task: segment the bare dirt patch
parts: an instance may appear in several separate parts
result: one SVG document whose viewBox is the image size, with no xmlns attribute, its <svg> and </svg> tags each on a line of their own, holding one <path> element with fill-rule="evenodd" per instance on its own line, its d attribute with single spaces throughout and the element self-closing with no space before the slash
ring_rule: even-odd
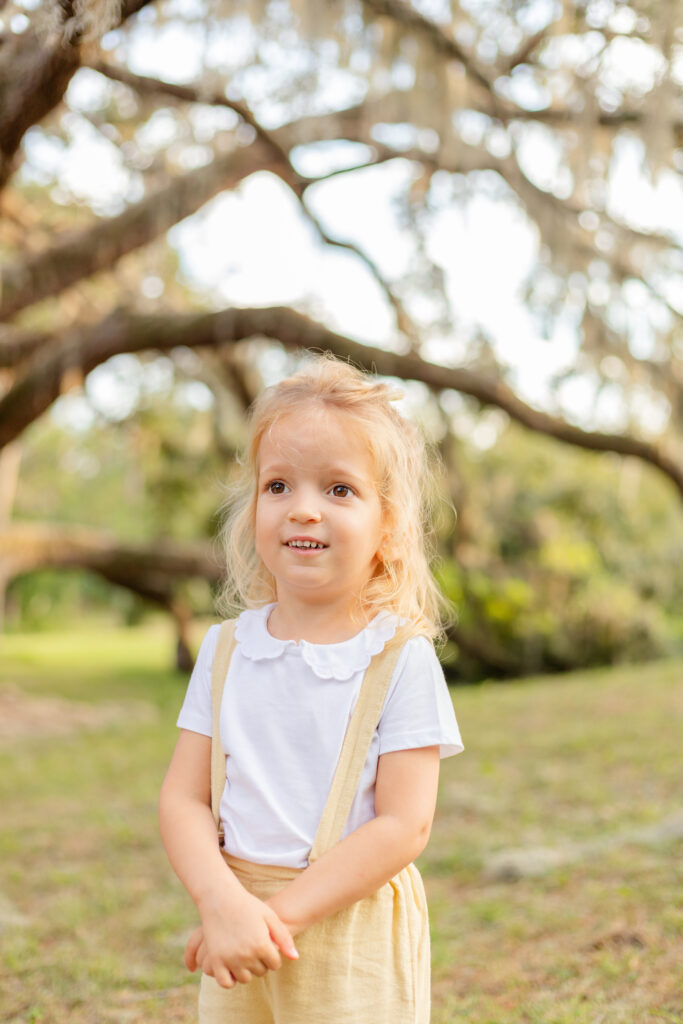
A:
<svg viewBox="0 0 683 1024">
<path fill-rule="evenodd" d="M 82 730 L 93 731 L 124 723 L 153 722 L 159 717 L 153 705 L 142 701 L 108 702 L 95 704 L 69 700 L 59 697 L 30 695 L 13 686 L 0 689 L 0 742 L 18 738 L 67 736 Z"/>
</svg>

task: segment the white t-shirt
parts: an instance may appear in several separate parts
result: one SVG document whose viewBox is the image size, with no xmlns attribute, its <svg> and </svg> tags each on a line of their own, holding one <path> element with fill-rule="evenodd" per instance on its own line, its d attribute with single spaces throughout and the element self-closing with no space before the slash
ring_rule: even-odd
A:
<svg viewBox="0 0 683 1024">
<path fill-rule="evenodd" d="M 267 620 L 274 604 L 241 613 L 236 628 L 236 640 L 221 704 L 220 728 L 222 745 L 226 753 L 226 783 L 220 807 L 228 853 L 255 863 L 305 867 L 331 784 L 345 733 L 368 664 L 395 632 L 397 619 L 383 612 L 355 637 L 335 645 L 278 640 L 267 631 Z M 374 795 L 378 757 L 385 753 L 440 744 L 442 758 L 464 750 L 447 686 L 431 642 L 417 635 L 406 642 L 397 663 L 344 833 L 344 836 L 375 816 Z M 212 734 L 211 674 L 219 627 L 213 624 L 204 637 L 178 720 L 178 726 L 208 736 Z"/>
</svg>

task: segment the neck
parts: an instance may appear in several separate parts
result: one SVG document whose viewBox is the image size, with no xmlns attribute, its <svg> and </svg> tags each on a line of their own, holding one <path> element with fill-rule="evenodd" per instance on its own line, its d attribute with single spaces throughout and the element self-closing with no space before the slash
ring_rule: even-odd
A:
<svg viewBox="0 0 683 1024">
<path fill-rule="evenodd" d="M 343 642 L 359 633 L 367 624 L 371 616 L 364 614 L 357 614 L 354 618 L 353 609 L 347 600 L 320 605 L 296 600 L 288 597 L 287 601 L 277 603 L 270 614 L 267 625 L 269 633 L 277 639 L 298 641 L 304 640 L 310 643 L 327 644 Z"/>
</svg>

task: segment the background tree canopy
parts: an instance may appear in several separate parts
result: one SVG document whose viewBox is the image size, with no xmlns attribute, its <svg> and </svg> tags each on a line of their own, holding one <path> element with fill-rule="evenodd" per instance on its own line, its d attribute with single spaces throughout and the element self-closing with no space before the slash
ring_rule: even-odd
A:
<svg viewBox="0 0 683 1024">
<path fill-rule="evenodd" d="M 446 654 L 454 678 L 514 674 L 665 654 L 682 641 L 680 497 L 683 493 L 682 249 L 683 79 L 681 4 L 676 0 L 624 2 L 317 0 L 256 2 L 23 0 L 3 4 L 0 55 L 0 320 L 0 584 L 10 584 L 10 621 L 41 623 L 60 597 L 63 608 L 112 606 L 132 620 L 149 599 L 172 612 L 178 624 L 180 662 L 190 661 L 184 630 L 191 614 L 211 612 L 210 586 L 221 571 L 211 545 L 224 480 L 241 438 L 244 411 L 261 386 L 295 366 L 304 348 L 324 349 L 406 382 L 407 406 L 442 452 L 445 499 L 437 526 L 441 579 L 458 610 Z M 216 273 L 202 284 L 188 260 L 188 231 L 216 220 L 219 201 L 260 177 L 278 183 L 323 261 L 333 252 L 385 310 L 386 329 L 364 331 L 353 289 L 343 293 L 344 314 L 332 313 L 302 274 L 299 294 L 287 305 L 243 302 L 225 282 L 243 255 L 225 216 Z M 536 389 L 520 378 L 533 343 L 512 324 L 504 346 L 479 319 L 466 316 L 456 265 L 468 262 L 457 227 L 481 201 L 517 220 L 526 239 L 524 295 L 535 334 L 569 354 Z M 257 223 L 264 260 L 275 248 L 283 276 L 293 259 L 272 223 Z M 491 259 L 515 264 L 496 230 L 485 240 Z M 108 406 L 93 382 L 102 371 L 118 402 Z M 357 216 L 361 195 L 380 196 L 384 206 Z M 94 570 L 100 580 L 61 572 L 65 565 Z M 493 273 L 489 304 L 498 300 Z"/>
</svg>

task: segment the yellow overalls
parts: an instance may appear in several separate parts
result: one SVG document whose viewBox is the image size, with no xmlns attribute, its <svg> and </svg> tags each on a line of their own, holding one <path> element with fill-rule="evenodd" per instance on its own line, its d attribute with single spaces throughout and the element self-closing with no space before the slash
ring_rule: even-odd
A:
<svg viewBox="0 0 683 1024">
<path fill-rule="evenodd" d="M 427 908 L 422 880 L 416 867 L 411 863 L 372 895 L 306 929 L 295 938 L 300 960 L 283 960 L 282 968 L 229 989 L 222 989 L 211 976 L 202 975 L 199 999 L 199 1024 L 428 1024 L 430 1013 L 430 956 Z M 391 648 L 376 655 L 368 667 L 347 731 L 334 777 L 309 858 L 312 862 L 340 840 L 401 648 Z M 224 622 L 220 630 L 212 677 L 213 727 L 212 752 L 212 807 L 216 818 L 225 783 L 225 756 L 220 744 L 219 723 L 221 698 L 234 644 L 234 622 Z M 260 899 L 268 899 L 303 869 L 255 864 L 224 854 L 225 860 L 244 887 Z"/>
</svg>

